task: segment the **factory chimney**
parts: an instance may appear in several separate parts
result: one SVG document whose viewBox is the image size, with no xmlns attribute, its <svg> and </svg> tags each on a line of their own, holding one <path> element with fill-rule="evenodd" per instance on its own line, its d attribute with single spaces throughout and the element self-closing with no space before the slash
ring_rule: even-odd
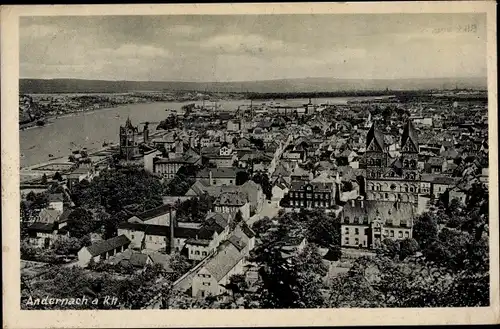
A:
<svg viewBox="0 0 500 329">
<path fill-rule="evenodd" d="M 169 238 L 170 246 L 170 254 L 174 254 L 173 253 L 175 249 L 175 236 L 174 231 L 176 224 L 176 220 L 174 217 L 176 216 L 172 216 L 172 207 L 170 207 L 169 210 L 169 214 L 170 232 L 170 240 Z"/>
</svg>

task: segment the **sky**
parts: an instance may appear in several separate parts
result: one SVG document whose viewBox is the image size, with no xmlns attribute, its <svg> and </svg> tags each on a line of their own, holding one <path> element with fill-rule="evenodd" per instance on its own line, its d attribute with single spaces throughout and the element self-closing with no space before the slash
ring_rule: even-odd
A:
<svg viewBox="0 0 500 329">
<path fill-rule="evenodd" d="M 314 77 L 327 77 L 343 79 L 377 79 L 453 77 L 486 77 L 486 16 L 482 14 L 298 14 L 292 15 L 275 15 L 109 16 L 20 17 L 20 78 L 64 78 L 151 81 L 246 81 Z"/>
</svg>

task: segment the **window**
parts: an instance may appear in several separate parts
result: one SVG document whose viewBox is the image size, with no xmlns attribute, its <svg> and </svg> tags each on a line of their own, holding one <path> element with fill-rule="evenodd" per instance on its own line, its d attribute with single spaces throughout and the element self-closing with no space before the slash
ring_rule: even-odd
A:
<svg viewBox="0 0 500 329">
<path fill-rule="evenodd" d="M 398 236 L 398 238 L 403 238 L 403 232 L 401 231 L 399 231 Z"/>
<path fill-rule="evenodd" d="M 414 188 L 412 187 L 410 187 L 410 192 L 414 192 Z"/>
<path fill-rule="evenodd" d="M 349 232 L 349 227 L 345 227 L 345 233 L 348 234 Z M 350 217 L 346 217 L 346 220 L 350 219 L 348 218 Z"/>
<path fill-rule="evenodd" d="M 355 228 L 355 234 L 358 235 L 359 235 L 359 229 L 357 228 Z"/>
<path fill-rule="evenodd" d="M 131 234 L 131 238 L 133 241 L 134 237 L 134 234 Z"/>
<path fill-rule="evenodd" d="M 386 230 L 388 229 L 384 230 L 384 236 L 388 236 L 389 234 L 388 230 Z"/>
<path fill-rule="evenodd" d="M 357 238 L 355 238 L 355 245 L 359 245 L 359 239 Z"/>
<path fill-rule="evenodd" d="M 202 253 L 202 256 L 206 256 L 207 254 L 206 250 L 205 252 L 204 250 Z"/>
<path fill-rule="evenodd" d="M 232 184 L 233 182 L 233 180 L 229 180 L 229 183 Z"/>
<path fill-rule="evenodd" d="M 363 246 L 366 246 L 366 240 L 363 240 Z"/>
<path fill-rule="evenodd" d="M 385 193 L 385 198 L 388 199 L 389 197 L 388 193 Z"/>
<path fill-rule="evenodd" d="M 390 230 L 390 237 L 394 237 L 394 230 Z"/>
<path fill-rule="evenodd" d="M 151 235 L 150 237 L 149 235 L 149 241 L 152 241 L 153 240 Z"/>
<path fill-rule="evenodd" d="M 203 286 L 210 286 L 210 282 L 203 282 Z"/>
<path fill-rule="evenodd" d="M 198 250 L 196 250 L 195 253 L 196 255 L 200 255 L 200 251 Z"/>
<path fill-rule="evenodd" d="M 345 237 L 345 244 L 348 245 L 349 243 L 349 237 Z"/>
<path fill-rule="evenodd" d="M 407 231 L 405 232 L 404 233 L 405 238 L 409 238 L 409 232 Z"/>
</svg>

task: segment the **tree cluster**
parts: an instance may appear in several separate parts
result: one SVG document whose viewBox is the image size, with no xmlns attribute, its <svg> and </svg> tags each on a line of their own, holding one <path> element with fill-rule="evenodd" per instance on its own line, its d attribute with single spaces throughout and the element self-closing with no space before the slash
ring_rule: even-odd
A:
<svg viewBox="0 0 500 329">
<path fill-rule="evenodd" d="M 178 221 L 195 222 L 199 223 L 203 222 L 208 212 L 213 209 L 213 205 L 215 198 L 207 194 L 204 194 L 196 198 L 192 198 L 181 202 L 177 202 L 175 206 L 176 212 L 176 217 Z"/>
</svg>

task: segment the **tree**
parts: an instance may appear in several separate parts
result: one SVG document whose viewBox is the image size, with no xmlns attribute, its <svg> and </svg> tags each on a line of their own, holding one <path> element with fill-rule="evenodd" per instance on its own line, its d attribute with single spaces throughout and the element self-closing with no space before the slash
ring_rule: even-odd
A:
<svg viewBox="0 0 500 329">
<path fill-rule="evenodd" d="M 74 189 L 73 194 L 74 202 L 78 205 L 90 208 L 103 207 L 107 213 L 113 215 L 123 210 L 124 206 L 134 206 L 139 211 L 144 211 L 155 208 L 163 204 L 162 198 L 164 190 L 164 187 L 160 179 L 141 169 L 128 168 L 113 171 L 109 170 L 104 170 L 88 184 L 77 184 Z"/>
<path fill-rule="evenodd" d="M 377 252 L 391 259 L 397 259 L 399 258 L 400 250 L 400 245 L 399 241 L 390 239 L 384 239 L 381 245 L 381 248 L 377 249 Z"/>
<path fill-rule="evenodd" d="M 253 181 L 261 186 L 264 194 L 268 200 L 271 199 L 272 195 L 272 187 L 267 174 L 263 173 L 256 173 L 252 178 Z"/>
<path fill-rule="evenodd" d="M 413 235 L 414 239 L 418 242 L 421 249 L 425 249 L 432 242 L 437 239 L 438 230 L 437 223 L 435 219 L 432 214 L 426 213 L 416 219 L 413 229 Z"/>
<path fill-rule="evenodd" d="M 273 227 L 273 223 L 271 219 L 268 217 L 266 216 L 264 217 L 253 224 L 252 228 L 258 236 L 260 236 L 264 234 L 272 227 Z"/>
<path fill-rule="evenodd" d="M 415 255 L 415 253 L 419 250 L 419 246 L 417 241 L 415 239 L 411 238 L 407 238 L 399 242 L 399 259 L 402 260 L 406 259 L 408 257 Z"/>
<path fill-rule="evenodd" d="M 234 274 L 229 278 L 229 282 L 226 286 L 227 289 L 231 290 L 233 298 L 233 301 L 236 302 L 236 296 L 239 294 L 243 296 L 248 288 L 248 285 L 246 281 L 245 276 L 244 274 Z"/>
<path fill-rule="evenodd" d="M 48 179 L 46 175 L 47 174 L 43 174 L 42 178 L 41 179 L 41 184 L 46 184 L 48 183 Z"/>
<path fill-rule="evenodd" d="M 312 244 L 306 247 L 299 255 L 285 256 L 282 251 L 286 245 L 287 237 L 293 234 L 301 234 L 293 229 L 299 218 L 299 214 L 296 216 L 285 216 L 279 220 L 280 224 L 276 228 L 261 236 L 261 243 L 252 251 L 250 259 L 258 264 L 261 281 L 258 285 L 256 296 L 248 295 L 246 305 L 257 303 L 262 308 L 300 308 L 321 307 L 323 303 L 321 289 L 323 288 L 322 281 L 322 276 L 327 272 L 316 247 Z"/>
<path fill-rule="evenodd" d="M 354 188 L 354 187 L 351 181 L 345 181 L 344 183 L 343 181 L 342 187 L 342 191 L 344 192 L 348 192 L 353 190 Z"/>
<path fill-rule="evenodd" d="M 250 142 L 259 150 L 263 150 L 264 148 L 264 141 L 262 139 L 258 139 L 251 136 L 249 139 Z"/>
<path fill-rule="evenodd" d="M 239 225 L 242 221 L 243 223 L 243 216 L 240 210 L 239 209 L 235 216 L 233 220 L 233 221 L 230 222 L 230 230 L 234 230 L 238 224 Z"/>
<path fill-rule="evenodd" d="M 236 185 L 241 185 L 248 181 L 250 177 L 249 173 L 246 171 L 241 170 L 236 173 Z"/>
<path fill-rule="evenodd" d="M 53 179 L 54 180 L 59 181 L 59 182 L 63 180 L 62 176 L 58 171 L 54 174 Z"/>
<path fill-rule="evenodd" d="M 54 243 L 52 247 L 54 251 L 57 255 L 66 255 L 75 254 L 81 249 L 82 245 L 81 241 L 79 239 L 70 237 L 60 237 L 54 241 Z"/>
<path fill-rule="evenodd" d="M 193 198 L 180 202 L 176 203 L 175 207 L 176 211 L 176 216 L 178 221 L 182 221 L 197 222 L 199 223 L 204 221 L 207 213 L 213 209 L 213 204 L 216 199 L 208 194 L 202 194 L 197 198 Z"/>
<path fill-rule="evenodd" d="M 332 245 L 340 245 L 340 241 L 341 237 L 340 231 L 341 227 L 339 218 L 335 218 L 327 214 L 322 211 L 313 211 L 309 212 L 303 212 L 303 215 L 307 218 L 305 219 L 308 223 L 307 228 L 307 235 L 308 241 L 315 243 L 320 246 L 327 248 Z"/>
<path fill-rule="evenodd" d="M 170 262 L 170 268 L 171 266 L 173 272 L 171 275 L 170 279 L 173 283 L 175 281 L 190 270 L 192 266 L 189 260 L 184 256 L 180 254 L 176 253 L 171 257 Z"/>
<path fill-rule="evenodd" d="M 92 213 L 86 209 L 80 208 L 76 208 L 69 214 L 68 219 L 68 230 L 70 233 L 71 237 L 80 238 L 92 232 L 96 229 L 96 224 L 93 219 Z"/>
</svg>

